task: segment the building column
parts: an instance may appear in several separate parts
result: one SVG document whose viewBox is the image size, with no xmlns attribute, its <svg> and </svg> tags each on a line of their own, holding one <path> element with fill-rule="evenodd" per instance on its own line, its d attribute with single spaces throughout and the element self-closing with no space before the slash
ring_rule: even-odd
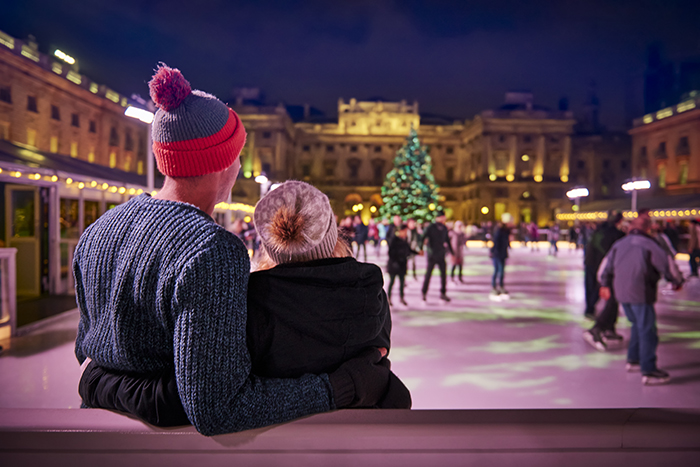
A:
<svg viewBox="0 0 700 467">
<path fill-rule="evenodd" d="M 544 171 L 545 147 L 545 135 L 540 135 L 537 140 L 536 155 L 535 161 L 533 169 L 533 176 L 538 177 L 536 176 L 543 177 Z"/>
<path fill-rule="evenodd" d="M 489 175 L 494 174 L 495 176 L 495 161 L 493 155 L 491 140 L 491 135 L 487 134 L 483 134 L 483 143 L 482 154 L 485 156 L 482 162 L 483 167 Z"/>
<path fill-rule="evenodd" d="M 60 232 L 60 197 L 58 187 L 55 185 L 49 188 L 49 223 L 48 227 L 49 245 L 48 251 L 49 253 L 49 293 L 53 295 L 65 292 L 59 289 L 61 281 Z"/>
<path fill-rule="evenodd" d="M 509 136 L 509 158 L 507 167 L 506 172 L 507 176 L 509 175 L 513 177 L 515 176 L 516 169 L 517 155 L 517 135 L 513 134 Z"/>
<path fill-rule="evenodd" d="M 571 152 L 571 136 L 566 136 L 564 140 L 564 151 L 561 163 L 560 172 L 560 177 L 563 182 L 567 182 L 569 178 L 569 163 Z"/>
</svg>

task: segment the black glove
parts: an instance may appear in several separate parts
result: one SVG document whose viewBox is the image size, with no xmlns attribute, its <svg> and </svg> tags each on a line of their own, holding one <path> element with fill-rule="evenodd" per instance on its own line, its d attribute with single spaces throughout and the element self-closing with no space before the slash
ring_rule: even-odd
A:
<svg viewBox="0 0 700 467">
<path fill-rule="evenodd" d="M 377 406 L 387 391 L 389 383 L 390 371 L 388 359 L 383 358 L 378 348 L 370 348 L 344 363 L 335 371 L 328 375 L 333 392 L 334 401 L 337 408 L 354 407 L 370 407 Z"/>
</svg>

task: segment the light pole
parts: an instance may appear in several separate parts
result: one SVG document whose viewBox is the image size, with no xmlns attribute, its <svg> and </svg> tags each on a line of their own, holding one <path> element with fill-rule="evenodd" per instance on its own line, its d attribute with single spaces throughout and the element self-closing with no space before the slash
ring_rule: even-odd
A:
<svg viewBox="0 0 700 467">
<path fill-rule="evenodd" d="M 271 183 L 270 181 L 264 172 L 261 172 L 257 177 L 256 175 L 255 180 L 259 185 L 260 183 L 260 198 L 262 198 L 267 192 L 270 187 Z"/>
<path fill-rule="evenodd" d="M 575 210 L 577 213 L 580 209 L 580 202 L 581 198 L 589 196 L 589 190 L 584 187 L 577 187 L 579 188 L 574 188 L 568 191 L 566 194 L 568 198 L 575 201 L 576 208 Z"/>
<path fill-rule="evenodd" d="M 649 180 L 630 180 L 622 185 L 622 189 L 627 192 L 632 192 L 632 203 L 631 208 L 632 212 L 637 212 L 637 192 L 640 190 L 645 190 L 650 188 L 651 184 Z"/>
<path fill-rule="evenodd" d="M 126 109 L 124 114 L 129 117 L 137 119 L 149 125 L 147 131 L 147 177 L 147 189 L 148 193 L 152 193 L 154 190 L 154 159 L 152 147 L 152 138 L 150 125 L 153 121 L 154 117 L 154 113 L 147 110 L 130 105 Z"/>
</svg>

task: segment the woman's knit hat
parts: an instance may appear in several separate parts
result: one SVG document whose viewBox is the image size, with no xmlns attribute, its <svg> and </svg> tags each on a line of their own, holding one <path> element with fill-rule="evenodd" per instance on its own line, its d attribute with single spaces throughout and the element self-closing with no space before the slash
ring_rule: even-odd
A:
<svg viewBox="0 0 700 467">
<path fill-rule="evenodd" d="M 151 126 L 153 141 L 153 150 L 160 172 L 170 177 L 193 177 L 222 171 L 230 167 L 239 155 L 245 143 L 246 132 L 237 114 L 214 96 L 198 90 L 192 90 L 189 83 L 182 75 L 180 71 L 160 64 L 149 84 L 151 98 L 158 108 Z"/>
<path fill-rule="evenodd" d="M 256 206 L 254 214 L 255 227 L 269 257 L 277 264 L 299 262 L 331 257 L 335 248 L 338 233 L 334 215 L 328 197 L 313 186 L 300 181 L 287 181 L 265 195 Z"/>
</svg>

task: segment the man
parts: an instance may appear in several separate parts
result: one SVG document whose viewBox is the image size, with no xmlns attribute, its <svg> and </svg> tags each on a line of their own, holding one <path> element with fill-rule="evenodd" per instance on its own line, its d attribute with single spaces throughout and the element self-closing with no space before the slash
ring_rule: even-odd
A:
<svg viewBox="0 0 700 467">
<path fill-rule="evenodd" d="M 392 224 L 388 226 L 388 229 L 386 235 L 386 240 L 389 245 L 397 231 L 401 229 L 403 222 L 401 216 L 395 214 L 392 219 Z"/>
<path fill-rule="evenodd" d="M 213 435 L 264 426 L 340 407 L 376 404 L 388 381 L 388 368 L 377 364 L 382 351 L 375 350 L 345 363 L 331 375 L 306 375 L 297 379 L 264 379 L 250 374 L 251 362 L 246 343 L 247 289 L 250 266 L 247 250 L 239 238 L 216 224 L 211 216 L 217 203 L 227 200 L 241 167 L 238 157 L 245 142 L 245 131 L 238 115 L 213 96 L 191 88 L 179 71 L 162 65 L 150 83 L 151 97 L 159 109 L 152 124 L 153 147 L 159 170 L 167 177 L 156 197 L 141 195 L 107 212 L 84 232 L 76 249 L 73 263 L 80 320 L 75 352 L 84 369 L 79 388 L 85 406 L 127 411 L 139 401 L 126 400 L 115 374 L 141 377 L 145 390 L 157 404 L 169 394 L 178 394 L 185 413 L 165 413 L 156 406 L 146 421 L 163 426 L 191 422 L 201 434 Z M 164 381 L 175 381 L 177 388 L 166 387 Z M 328 229 L 337 227 L 331 218 Z M 106 380 L 116 383 L 105 389 Z M 166 400 L 163 407 L 173 406 Z"/>
<path fill-rule="evenodd" d="M 446 218 L 444 211 L 442 209 L 438 209 L 434 224 L 433 222 L 425 229 L 422 243 L 428 247 L 427 260 L 427 269 L 422 288 L 422 295 L 423 301 L 426 301 L 426 297 L 430 282 L 433 269 L 436 265 L 439 267 L 441 276 L 441 293 L 440 297 L 444 302 L 449 302 L 450 298 L 446 295 L 447 269 L 445 259 L 446 252 L 449 250 L 450 254 L 454 254 L 449 240 L 448 230 L 445 224 Z"/>
<path fill-rule="evenodd" d="M 664 384 L 670 380 L 669 374 L 656 366 L 656 350 L 658 342 L 654 304 L 656 300 L 658 280 L 662 275 L 673 284 L 676 291 L 681 288 L 684 279 L 678 274 L 674 275 L 673 270 L 670 266 L 674 260 L 648 235 L 651 225 L 648 210 L 640 210 L 637 218 L 633 220 L 629 234 L 614 244 L 601 265 L 600 278 L 601 287 L 600 294 L 605 300 L 611 297 L 613 291 L 622 305 L 626 315 L 632 324 L 626 366 L 628 371 L 641 370 L 643 385 Z"/>
<path fill-rule="evenodd" d="M 495 299 L 508 299 L 508 293 L 504 287 L 504 282 L 505 264 L 508 257 L 508 251 L 510 248 L 510 236 L 511 228 L 509 224 L 513 218 L 508 212 L 502 215 L 502 223 L 498 225 L 493 234 L 493 245 L 490 251 L 490 255 L 492 259 L 494 267 L 494 272 L 492 278 L 492 291 L 491 296 Z"/>
<path fill-rule="evenodd" d="M 604 308 L 597 318 L 595 314 L 595 306 L 599 298 L 599 286 L 596 276 L 599 267 L 603 259 L 615 242 L 624 236 L 623 232 L 618 229 L 623 219 L 622 213 L 613 214 L 611 211 L 608 216 L 608 220 L 600 225 L 593 234 L 585 250 L 584 262 L 586 307 L 584 316 L 595 321 L 594 327 L 583 333 L 583 339 L 599 351 L 606 351 L 609 345 L 617 346 L 622 344 L 622 337 L 615 332 L 615 326 L 619 311 L 619 305 L 613 293 L 607 300 Z"/>
</svg>

